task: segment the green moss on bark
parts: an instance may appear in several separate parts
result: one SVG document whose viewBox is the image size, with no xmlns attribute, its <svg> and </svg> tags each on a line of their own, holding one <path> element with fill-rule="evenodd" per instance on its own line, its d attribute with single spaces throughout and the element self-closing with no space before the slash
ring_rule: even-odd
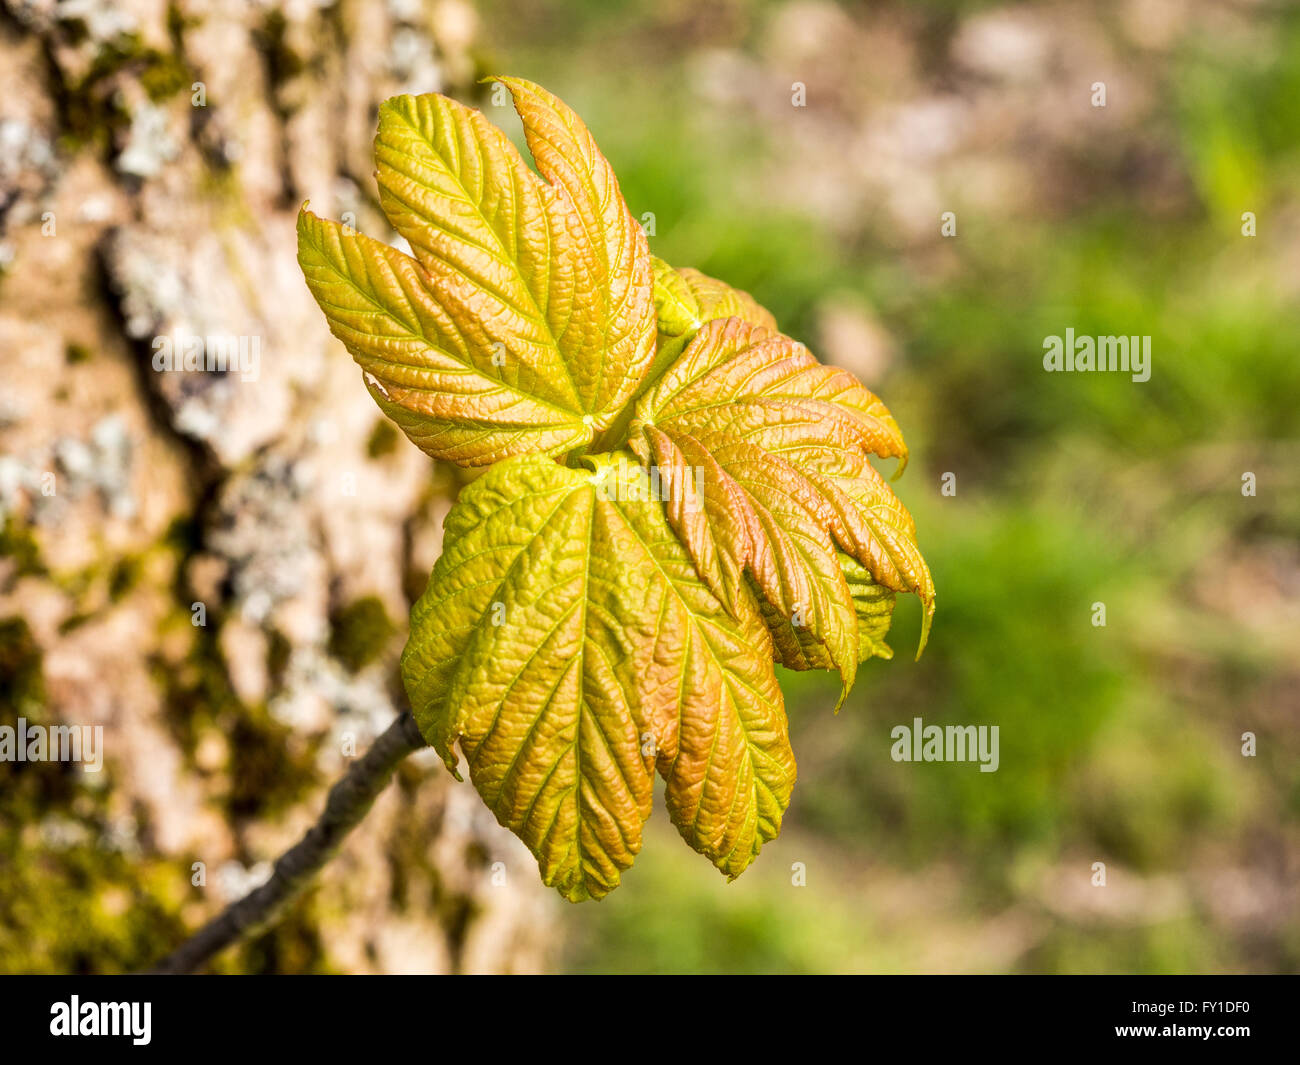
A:
<svg viewBox="0 0 1300 1065">
<path fill-rule="evenodd" d="M 389 645 L 397 630 L 381 600 L 375 596 L 367 596 L 351 602 L 331 615 L 331 632 L 328 651 L 348 669 L 355 673 L 377 660 Z"/>
</svg>

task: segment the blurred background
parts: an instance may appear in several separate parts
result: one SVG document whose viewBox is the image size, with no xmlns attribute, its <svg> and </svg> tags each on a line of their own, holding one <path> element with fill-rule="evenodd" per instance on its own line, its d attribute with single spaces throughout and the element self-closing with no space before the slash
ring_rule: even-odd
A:
<svg viewBox="0 0 1300 1065">
<path fill-rule="evenodd" d="M 680 844 L 660 805 L 624 886 L 601 903 L 572 907 L 541 887 L 529 855 L 430 757 L 412 758 L 317 886 L 275 927 L 217 960 L 223 972 L 629 971 L 680 972 L 1274 972 L 1300 969 L 1300 5 L 1259 0 L 1120 0 L 1090 3 L 411 0 L 217 4 L 193 0 L 2 0 L 0 55 L 0 722 L 104 725 L 103 772 L 61 763 L 0 763 L 0 971 L 120 971 L 144 966 L 257 880 L 316 815 L 325 787 L 393 716 L 406 611 L 440 549 L 440 524 L 460 481 L 383 423 L 296 269 L 293 219 L 300 202 L 387 239 L 368 159 L 377 101 L 400 91 L 444 91 L 483 108 L 518 138 L 518 123 L 477 80 L 504 71 L 542 82 L 585 117 L 657 254 L 749 290 L 825 361 L 848 367 L 886 400 L 914 456 L 896 489 L 912 511 L 939 590 L 935 628 L 921 663 L 912 663 L 920 609 L 900 601 L 890 662 L 872 661 L 838 716 L 831 677 L 783 673 L 800 776 L 783 833 L 734 885 Z M 999 725 L 1000 768 L 892 762 L 890 729 L 912 722 Z M 1043 338 L 1065 332 L 1152 336 L 1152 378 L 1043 372 Z M 261 337 L 261 376 L 153 373 L 151 339 L 174 332 Z"/>
</svg>

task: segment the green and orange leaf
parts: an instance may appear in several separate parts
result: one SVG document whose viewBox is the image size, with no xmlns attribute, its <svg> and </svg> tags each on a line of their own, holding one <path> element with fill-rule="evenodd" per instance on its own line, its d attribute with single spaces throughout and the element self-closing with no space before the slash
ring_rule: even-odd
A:
<svg viewBox="0 0 1300 1065">
<path fill-rule="evenodd" d="M 574 470 L 536 456 L 502 462 L 466 488 L 447 520 L 444 551 L 412 616 L 411 638 L 403 658 L 403 676 L 420 728 L 453 768 L 458 740 L 475 786 L 503 825 L 516 832 L 537 856 L 543 879 L 572 901 L 600 897 L 613 889 L 641 846 L 641 826 L 650 813 L 655 763 L 666 780 L 669 813 L 687 841 L 730 876 L 738 875 L 779 828 L 796 772 L 764 627 L 755 616 L 739 621 L 707 590 L 669 526 L 647 476 L 630 455 L 593 459 L 592 469 Z"/>
<path fill-rule="evenodd" d="M 933 611 L 934 584 L 916 544 L 913 519 L 868 460 L 868 454 L 905 459 L 907 452 L 896 423 L 882 403 L 844 371 L 822 365 L 800 344 L 760 326 L 730 317 L 705 323 L 673 363 L 638 402 L 630 446 L 648 463 L 673 472 L 687 465 L 707 470 L 703 492 L 684 479 L 679 491 L 699 498 L 668 511 L 670 519 L 706 580 L 730 603 L 737 601 L 738 575 L 747 571 L 766 602 L 781 662 L 792 668 L 836 668 L 848 689 L 858 661 L 854 604 L 836 555 L 838 547 L 862 564 L 876 581 L 891 590 L 918 593 L 926 607 L 922 647 Z M 806 628 L 796 637 L 786 629 Z M 809 654 L 814 641 L 823 651 Z"/>
<path fill-rule="evenodd" d="M 381 204 L 397 232 L 409 242 L 415 258 L 303 210 L 299 223 L 299 263 L 333 330 L 361 366 L 373 396 L 417 445 L 436 458 L 478 467 L 518 453 L 559 453 L 584 444 L 609 425 L 640 382 L 654 357 L 655 331 L 651 271 L 644 233 L 627 209 L 612 170 L 575 114 L 543 89 L 518 79 L 500 79 L 510 88 L 541 175 L 531 171 L 508 139 L 480 113 L 439 95 L 401 96 L 382 104 L 375 150 Z"/>
</svg>

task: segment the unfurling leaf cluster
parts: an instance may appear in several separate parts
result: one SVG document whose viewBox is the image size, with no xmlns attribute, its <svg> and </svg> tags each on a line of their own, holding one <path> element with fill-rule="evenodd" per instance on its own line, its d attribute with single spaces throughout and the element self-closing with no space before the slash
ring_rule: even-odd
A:
<svg viewBox="0 0 1300 1065">
<path fill-rule="evenodd" d="M 299 220 L 299 261 L 311 290 L 379 405 L 417 446 L 436 459 L 486 470 L 465 488 L 446 520 L 443 552 L 412 615 L 402 674 L 419 727 L 455 773 L 463 752 L 472 782 L 492 812 L 536 854 L 543 880 L 573 901 L 607 895 L 639 850 L 658 772 L 671 818 L 687 842 L 730 878 L 739 875 L 779 830 L 796 774 L 775 666 L 838 671 L 846 694 L 862 660 L 892 655 L 885 639 L 897 593 L 915 593 L 924 605 L 922 647 L 934 608 L 934 588 L 911 517 L 868 457 L 908 458 L 900 429 L 882 402 L 846 372 L 823 365 L 748 295 L 691 269 L 676 269 L 653 257 L 610 168 L 577 114 L 543 88 L 517 78 L 500 78 L 513 97 L 537 171 L 482 114 L 439 95 L 396 97 L 381 106 L 375 149 L 380 205 L 410 254 L 303 210 Z"/>
</svg>

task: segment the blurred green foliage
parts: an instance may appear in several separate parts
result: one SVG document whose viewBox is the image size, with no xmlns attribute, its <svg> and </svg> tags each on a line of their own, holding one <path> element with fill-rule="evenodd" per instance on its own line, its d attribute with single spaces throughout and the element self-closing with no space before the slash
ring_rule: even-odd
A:
<svg viewBox="0 0 1300 1065">
<path fill-rule="evenodd" d="M 651 251 L 749 290 L 817 351 L 819 303 L 830 293 L 850 295 L 888 330 L 899 350 L 875 387 L 898 417 L 914 453 L 897 491 L 913 512 L 940 591 L 935 629 L 921 663 L 909 663 L 920 619 L 915 604 L 900 599 L 890 663 L 871 662 L 842 713 L 831 716 L 836 684 L 829 677 L 783 673 L 800 778 L 783 835 L 735 885 L 666 844 L 662 822 L 618 893 L 569 915 L 569 966 L 580 971 L 745 972 L 1011 968 L 1030 972 L 1292 970 L 1300 966 L 1300 925 L 1293 891 L 1253 920 L 1228 913 L 1214 871 L 1295 867 L 1300 783 L 1295 633 L 1232 603 L 1271 601 L 1300 568 L 1300 366 L 1294 256 L 1279 239 L 1300 178 L 1300 11 L 1264 5 L 1269 50 L 1225 46 L 1194 24 L 1159 60 L 1123 55 L 1148 78 L 1157 106 L 1135 143 L 1162 160 L 1176 193 L 1155 210 L 1125 144 L 1077 148 L 1074 185 L 1009 212 L 962 209 L 960 239 L 917 250 L 873 215 L 845 233 L 762 186 L 765 168 L 789 149 L 769 115 L 702 105 L 692 86 L 693 61 L 704 49 L 753 56 L 774 4 L 727 3 L 711 23 L 683 5 L 543 3 L 522 23 L 488 21 L 492 67 L 539 79 L 582 113 L 614 164 L 633 215 L 655 214 Z M 1154 372 L 1145 385 L 1118 374 L 1046 374 L 1041 367 L 1043 338 L 1072 326 L 1079 335 L 1151 335 Z M 889 729 L 912 721 L 1000 725 L 1001 768 L 891 762 Z M 962 20 L 990 4 L 882 5 L 938 58 L 925 75 L 944 84 L 943 57 Z M 1108 864 L 1106 903 L 1090 895 L 1093 861 Z M 1241 757 L 1241 733 L 1257 733 L 1259 757 Z M 1259 237 L 1241 236 L 1244 210 L 1258 215 Z M 1241 495 L 1242 471 L 1258 475 L 1258 496 Z M 941 473 L 956 473 L 957 495 L 940 496 Z M 1093 603 L 1106 604 L 1107 626 L 1093 626 Z M 797 861 L 807 862 L 807 886 L 793 886 Z M 910 884 L 900 905 L 883 885 Z M 853 18 L 880 10 L 845 4 Z"/>
</svg>

